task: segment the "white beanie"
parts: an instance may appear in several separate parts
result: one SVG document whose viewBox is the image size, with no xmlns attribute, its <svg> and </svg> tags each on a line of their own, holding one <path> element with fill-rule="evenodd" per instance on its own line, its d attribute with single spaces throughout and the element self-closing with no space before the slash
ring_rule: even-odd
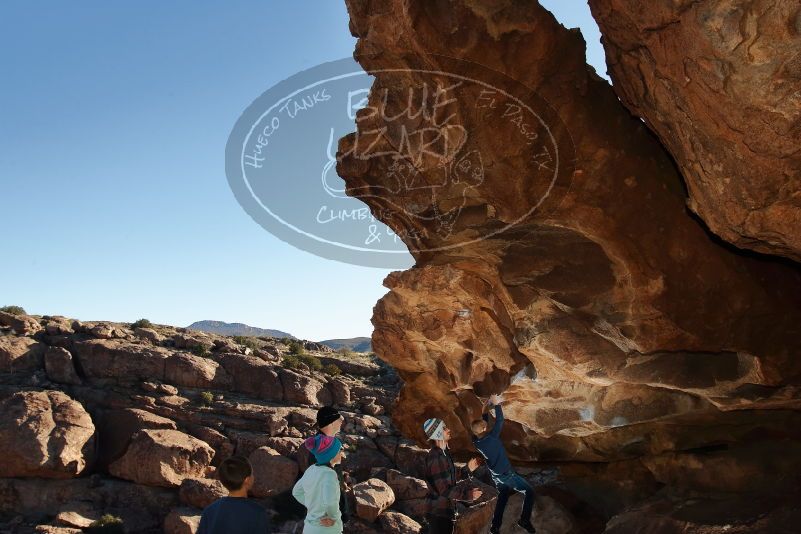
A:
<svg viewBox="0 0 801 534">
<path fill-rule="evenodd" d="M 435 418 L 429 418 L 423 425 L 423 429 L 426 435 L 429 440 L 443 440 L 445 437 L 444 432 L 445 428 L 445 424 L 443 420 Z"/>
</svg>

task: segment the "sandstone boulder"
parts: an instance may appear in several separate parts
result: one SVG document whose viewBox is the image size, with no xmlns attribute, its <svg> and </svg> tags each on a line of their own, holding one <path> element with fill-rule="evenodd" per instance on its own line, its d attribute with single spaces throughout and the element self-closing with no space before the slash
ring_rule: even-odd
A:
<svg viewBox="0 0 801 534">
<path fill-rule="evenodd" d="M 271 437 L 265 440 L 266 446 L 267 446 L 275 450 L 281 455 L 289 457 L 294 457 L 300 447 L 303 446 L 304 438 L 286 437 Z"/>
<path fill-rule="evenodd" d="M 387 511 L 380 516 L 380 523 L 382 528 L 382 532 L 398 534 L 420 534 L 422 531 L 422 526 L 417 522 L 411 518 L 399 512 L 391 511 Z"/>
<path fill-rule="evenodd" d="M 156 345 L 161 344 L 165 339 L 165 337 L 152 328 L 138 327 L 134 329 L 134 335 L 138 337 L 146 340 Z"/>
<path fill-rule="evenodd" d="M 395 502 L 395 496 L 392 489 L 387 483 L 375 478 L 353 485 L 353 492 L 355 499 L 356 509 L 355 511 L 357 516 L 369 522 L 373 522 L 388 508 Z"/>
<path fill-rule="evenodd" d="M 327 356 L 319 356 L 320 362 L 324 365 L 335 365 L 341 369 L 346 374 L 354 376 L 369 377 L 375 376 L 380 372 L 380 367 L 375 363 L 366 359 L 362 359 Z"/>
<path fill-rule="evenodd" d="M 179 491 L 179 497 L 181 502 L 186 505 L 202 509 L 209 505 L 218 499 L 227 495 L 229 493 L 219 480 L 186 478 L 182 482 Z"/>
<path fill-rule="evenodd" d="M 199 527 L 202 510 L 191 508 L 177 508 L 170 511 L 165 519 L 163 532 L 166 534 L 195 534 Z"/>
<path fill-rule="evenodd" d="M 158 429 L 177 430 L 175 422 L 169 419 L 141 409 L 133 408 L 125 408 L 108 411 L 101 416 L 98 426 L 98 432 L 101 444 L 98 461 L 99 468 L 105 469 L 113 462 L 121 457 L 127 450 L 135 434 L 145 429 L 154 430 Z"/>
<path fill-rule="evenodd" d="M 257 432 L 232 430 L 228 433 L 233 443 L 235 453 L 244 456 L 249 456 L 252 452 L 261 447 L 269 446 L 271 439 L 269 433 L 263 432 Z"/>
<path fill-rule="evenodd" d="M 331 403 L 331 393 L 321 381 L 287 369 L 280 369 L 279 374 L 284 393 L 284 401 L 288 403 L 294 403 L 311 406 L 328 405 Z"/>
<path fill-rule="evenodd" d="M 801 511 L 797 506 L 797 502 L 788 503 L 779 497 L 770 500 L 734 495 L 723 495 L 685 499 L 667 496 L 654 498 L 613 517 L 608 522 L 604 532 L 610 534 L 627 534 L 631 532 L 655 532 L 697 534 L 736 534 L 794 532 L 801 518 Z"/>
<path fill-rule="evenodd" d="M 214 360 L 188 353 L 174 353 L 166 360 L 164 379 L 173 385 L 200 389 L 204 388 L 225 389 L 230 388 L 232 380 L 221 366 Z"/>
<path fill-rule="evenodd" d="M 423 498 L 428 494 L 427 483 L 423 480 L 408 476 L 394 469 L 387 470 L 386 480 L 387 484 L 391 487 L 395 495 L 398 500 L 405 500 Z"/>
<path fill-rule="evenodd" d="M 121 381 L 164 380 L 166 361 L 172 353 L 167 349 L 134 343 L 117 339 L 107 339 L 103 338 L 78 341 L 73 344 L 72 354 L 78 361 L 86 376 L 91 379 L 96 378 L 112 378 Z"/>
<path fill-rule="evenodd" d="M 351 401 L 351 393 L 349 385 L 344 380 L 337 378 L 328 381 L 328 387 L 331 392 L 333 404 L 341 406 L 349 405 Z"/>
<path fill-rule="evenodd" d="M 0 396 L 0 459 L 0 477 L 21 477 L 66 478 L 80 475 L 92 459 L 95 429 L 90 416 L 79 403 L 59 391 L 20 391 Z"/>
<path fill-rule="evenodd" d="M 232 353 L 222 353 L 215 356 L 233 381 L 233 388 L 240 392 L 256 396 L 267 400 L 278 401 L 283 400 L 283 387 L 277 373 L 269 364 L 254 356 Z"/>
<path fill-rule="evenodd" d="M 74 333 L 72 320 L 61 316 L 48 316 L 50 317 L 43 318 L 44 326 L 46 333 L 50 336 L 57 336 L 68 335 Z"/>
<path fill-rule="evenodd" d="M 141 484 L 166 487 L 179 487 L 184 478 L 202 478 L 210 464 L 214 453 L 213 449 L 205 443 L 180 431 L 167 429 L 144 430 L 135 434 L 124 455 L 109 465 L 109 471 L 112 475 Z"/>
<path fill-rule="evenodd" d="M 214 449 L 215 455 L 212 464 L 216 466 L 223 460 L 231 456 L 234 452 L 234 445 L 228 437 L 228 436 L 217 430 L 202 425 L 192 424 L 186 424 L 186 431 L 191 435 L 205 442 Z"/>
<path fill-rule="evenodd" d="M 53 382 L 70 385 L 80 385 L 82 381 L 77 373 L 74 360 L 71 353 L 66 349 L 59 347 L 49 347 L 45 353 L 44 358 L 45 369 L 48 377 Z"/>
<path fill-rule="evenodd" d="M 116 328 L 113 324 L 102 322 L 98 323 L 91 323 L 87 324 L 88 331 L 92 336 L 101 339 L 125 338 L 125 333 L 120 329 Z"/>
<path fill-rule="evenodd" d="M 252 428 L 263 434 L 270 436 L 276 436 L 286 432 L 289 421 L 289 416 L 292 410 L 287 407 L 269 407 L 261 404 L 241 403 L 236 403 L 224 407 L 224 412 L 229 416 L 245 418 L 258 425 Z"/>
<path fill-rule="evenodd" d="M 179 332 L 173 335 L 172 339 L 176 348 L 206 352 L 210 351 L 213 348 L 214 344 L 210 337 L 206 334 L 202 332 L 193 332 L 192 334 Z"/>
<path fill-rule="evenodd" d="M 102 514 L 98 511 L 94 504 L 84 501 L 73 501 L 65 505 L 59 512 L 53 522 L 60 526 L 79 528 L 83 528 L 87 527 L 100 518 Z"/>
<path fill-rule="evenodd" d="M 44 354 L 47 348 L 44 344 L 40 343 L 29 337 L 5 336 L 0 336 L 0 372 L 5 373 L 9 373 L 30 372 L 41 368 L 44 364 Z"/>
<path fill-rule="evenodd" d="M 261 447 L 250 453 L 249 460 L 253 468 L 255 484 L 250 494 L 259 498 L 277 495 L 291 489 L 296 481 L 298 473 L 298 466 L 295 461 L 283 456 L 273 449 L 266 447 Z"/>
<path fill-rule="evenodd" d="M 152 393 L 156 393 L 162 395 L 173 396 L 178 394 L 178 389 L 174 386 L 169 384 L 165 384 L 156 382 L 148 382 L 150 381 L 141 383 L 142 389 L 147 392 Z"/>
<path fill-rule="evenodd" d="M 20 315 L 16 315 L 6 312 L 0 311 L 0 325 L 9 327 L 15 332 L 20 335 L 33 335 L 39 332 L 43 329 L 39 320 L 34 317 L 24 314 Z"/>
<path fill-rule="evenodd" d="M 129 532 L 151 531 L 162 526 L 164 516 L 168 510 L 178 505 L 176 491 L 162 488 L 144 486 L 117 479 L 94 476 L 60 480 L 36 478 L 0 478 L 0 512 L 5 516 L 40 517 L 44 516 L 54 517 L 62 512 L 80 510 L 82 514 L 91 513 L 92 506 L 103 513 L 112 513 L 123 518 Z"/>
<path fill-rule="evenodd" d="M 396 502 L 394 506 L 398 511 L 408 516 L 423 520 L 428 511 L 429 505 L 426 498 L 420 498 L 418 499 L 414 499 L 399 501 Z"/>
<path fill-rule="evenodd" d="M 378 404 L 376 398 L 372 397 L 368 397 L 363 399 L 361 407 L 363 412 L 370 415 L 375 416 L 382 415 L 384 412 L 384 407 Z"/>
<path fill-rule="evenodd" d="M 396 463 L 398 470 L 407 475 L 419 478 L 424 477 L 424 460 L 429 451 L 404 440 L 398 443 L 395 449 L 394 463 Z"/>
<path fill-rule="evenodd" d="M 79 534 L 84 531 L 78 528 L 66 527 L 51 525 L 37 525 L 33 531 L 39 534 Z"/>
<path fill-rule="evenodd" d="M 360 447 L 353 451 L 346 451 L 346 455 L 342 464 L 344 469 L 352 474 L 357 480 L 362 480 L 368 478 L 373 468 L 388 468 L 393 467 L 393 464 L 388 458 L 375 448 L 367 447 Z"/>
</svg>

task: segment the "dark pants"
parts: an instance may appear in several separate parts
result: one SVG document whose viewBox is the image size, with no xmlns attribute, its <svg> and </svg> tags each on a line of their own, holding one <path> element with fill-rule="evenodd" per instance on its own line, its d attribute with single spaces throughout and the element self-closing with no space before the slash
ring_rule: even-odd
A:
<svg viewBox="0 0 801 534">
<path fill-rule="evenodd" d="M 503 516 L 509 497 L 513 491 L 524 493 L 524 502 L 521 515 L 521 520 L 528 522 L 530 519 L 534 503 L 534 492 L 533 488 L 525 479 L 515 472 L 511 472 L 494 479 L 495 484 L 499 493 L 492 521 L 492 529 L 497 531 L 501 527 Z"/>
<path fill-rule="evenodd" d="M 427 534 L 451 534 L 454 532 L 455 522 L 455 516 L 446 516 L 446 517 L 429 514 L 426 517 L 428 525 Z"/>
</svg>

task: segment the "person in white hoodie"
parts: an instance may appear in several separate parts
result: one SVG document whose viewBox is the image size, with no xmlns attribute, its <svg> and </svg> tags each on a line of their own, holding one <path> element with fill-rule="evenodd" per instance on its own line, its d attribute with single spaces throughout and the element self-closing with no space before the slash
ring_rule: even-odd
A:
<svg viewBox="0 0 801 534">
<path fill-rule="evenodd" d="M 314 455 L 316 463 L 308 467 L 301 478 L 297 482 L 293 488 L 292 493 L 296 500 L 307 508 L 307 513 L 304 522 L 303 534 L 338 534 L 343 532 L 343 524 L 339 505 L 340 501 L 340 482 L 334 467 L 342 461 L 344 454 L 341 442 L 338 438 L 321 434 L 308 438 L 303 445 Z"/>
</svg>

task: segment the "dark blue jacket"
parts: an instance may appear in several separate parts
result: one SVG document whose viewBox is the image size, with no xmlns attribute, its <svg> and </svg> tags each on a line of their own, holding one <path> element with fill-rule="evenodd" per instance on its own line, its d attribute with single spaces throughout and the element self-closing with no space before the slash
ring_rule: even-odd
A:
<svg viewBox="0 0 801 534">
<path fill-rule="evenodd" d="M 230 497 L 222 497 L 203 510 L 197 534 L 267 534 L 271 531 L 267 511 L 259 504 L 246 498 Z"/>
<path fill-rule="evenodd" d="M 495 408 L 495 423 L 491 431 L 483 437 L 479 438 L 475 436 L 473 438 L 474 445 L 486 460 L 486 464 L 494 478 L 512 471 L 513 468 L 507 456 L 502 442 L 500 439 L 500 434 L 503 424 L 504 418 L 501 406 L 496 404 Z M 489 416 L 485 413 L 482 418 L 488 422 Z"/>
</svg>

